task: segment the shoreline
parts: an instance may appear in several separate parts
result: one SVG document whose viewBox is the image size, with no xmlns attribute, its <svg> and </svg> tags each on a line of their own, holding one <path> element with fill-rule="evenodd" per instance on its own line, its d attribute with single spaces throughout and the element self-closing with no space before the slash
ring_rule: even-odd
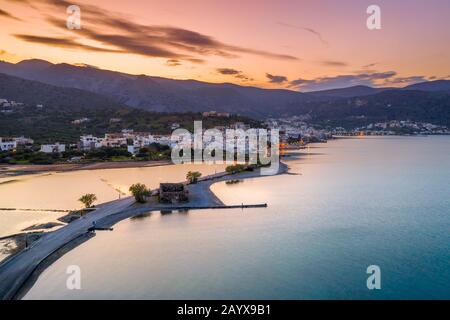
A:
<svg viewBox="0 0 450 320">
<path fill-rule="evenodd" d="M 44 165 L 35 165 L 31 164 L 23 165 L 12 165 L 8 164 L 4 165 L 0 165 L 0 178 L 14 177 L 23 175 L 40 174 L 54 172 L 69 172 L 85 170 L 115 169 L 136 168 L 172 165 L 173 163 L 169 160 L 156 160 L 154 161 L 139 161 L 105 162 L 79 163 L 67 163 Z"/>
<path fill-rule="evenodd" d="M 21 299 L 33 285 L 41 273 L 60 257 L 75 248 L 96 235 L 88 231 L 95 220 L 97 226 L 101 228 L 108 228 L 125 219 L 152 211 L 171 210 L 179 210 L 187 207 L 182 205 L 162 204 L 153 201 L 143 204 L 137 204 L 131 196 L 99 205 L 95 211 L 55 231 L 47 233 L 34 243 L 27 249 L 9 257 L 0 263 L 0 281 L 3 285 L 0 289 L 0 300 L 7 300 Z M 190 195 L 189 210 L 224 207 L 224 203 L 210 190 L 212 184 L 229 180 L 267 177 L 260 174 L 260 168 L 253 171 L 234 174 L 221 173 L 204 177 L 196 184 L 187 185 Z M 280 162 L 280 167 L 276 175 L 285 174 L 289 169 L 285 163 Z"/>
</svg>

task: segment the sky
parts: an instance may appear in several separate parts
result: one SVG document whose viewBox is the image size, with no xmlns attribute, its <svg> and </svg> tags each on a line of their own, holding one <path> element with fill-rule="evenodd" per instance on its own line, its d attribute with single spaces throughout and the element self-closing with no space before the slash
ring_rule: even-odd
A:
<svg viewBox="0 0 450 320">
<path fill-rule="evenodd" d="M 133 74 L 143 74 L 178 79 L 193 79 L 210 82 L 229 82 L 242 85 L 295 90 L 303 92 L 360 85 L 400 87 L 419 82 L 441 79 L 450 79 L 450 0 L 413 0 L 403 1 L 381 0 L 226 0 L 141 0 L 100 0 L 94 1 L 76 0 L 0 0 L 0 60 L 14 63 L 26 59 L 42 59 L 55 63 L 65 63 L 85 65 Z M 80 9 L 81 29 L 69 29 L 66 23 L 69 16 L 66 10 L 69 5 L 77 5 Z M 366 22 L 370 15 L 366 9 L 371 5 L 379 5 L 381 29 L 369 30 Z"/>
</svg>

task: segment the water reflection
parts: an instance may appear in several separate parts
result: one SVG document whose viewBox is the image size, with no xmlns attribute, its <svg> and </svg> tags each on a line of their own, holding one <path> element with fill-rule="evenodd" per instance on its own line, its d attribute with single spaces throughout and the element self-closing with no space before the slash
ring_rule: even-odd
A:
<svg viewBox="0 0 450 320">
<path fill-rule="evenodd" d="M 268 202 L 266 209 L 193 210 L 187 215 L 177 213 L 167 214 L 153 213 L 145 219 L 124 221 L 116 225 L 112 233 L 102 233 L 64 256 L 43 273 L 25 298 L 78 299 L 102 298 L 149 299 L 335 299 L 450 298 L 448 260 L 449 226 L 450 137 L 434 137 L 427 139 L 404 138 L 398 139 L 343 139 L 320 146 L 326 155 L 311 155 L 287 161 L 293 172 L 302 174 L 258 178 L 231 185 L 224 183 L 214 184 L 212 189 L 226 204 Z M 378 292 L 368 291 L 366 285 L 366 267 L 373 264 L 379 265 L 384 276 L 383 289 Z M 65 288 L 67 265 L 78 264 L 83 272 L 82 291 L 70 291 Z"/>
<path fill-rule="evenodd" d="M 49 212 L 42 212 L 2 211 L 1 208 L 63 209 L 73 210 L 81 208 L 81 204 L 78 200 L 81 195 L 88 193 L 95 193 L 98 199 L 97 204 L 117 199 L 124 196 L 129 195 L 129 186 L 134 183 L 141 182 L 152 188 L 158 187 L 160 182 L 175 182 L 184 181 L 188 171 L 200 171 L 204 176 L 225 170 L 225 165 L 192 165 L 181 165 L 133 168 L 77 171 L 36 175 L 30 175 L 15 177 L 14 182 L 6 183 L 12 178 L 4 178 L 0 179 L 0 203 L 0 237 L 19 232 L 23 229 L 33 224 L 54 221 L 62 215 Z"/>
</svg>

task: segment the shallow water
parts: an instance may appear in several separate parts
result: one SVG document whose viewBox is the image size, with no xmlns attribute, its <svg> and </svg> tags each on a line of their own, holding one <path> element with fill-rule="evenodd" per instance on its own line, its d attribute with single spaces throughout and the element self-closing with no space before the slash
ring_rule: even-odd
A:
<svg viewBox="0 0 450 320">
<path fill-rule="evenodd" d="M 43 272 L 34 286 L 26 295 L 25 299 L 88 299 L 93 298 L 184 299 L 413 299 L 450 298 L 450 235 L 450 137 L 391 137 L 385 138 L 343 139 L 311 147 L 306 155 L 287 158 L 292 172 L 300 174 L 251 179 L 234 185 L 216 184 L 211 188 L 227 204 L 268 202 L 269 207 L 265 209 L 210 210 L 168 214 L 153 213 L 138 219 L 129 219 L 116 225 L 113 232 L 98 232 L 97 236 L 64 256 Z M 381 290 L 368 290 L 366 286 L 366 267 L 377 264 L 381 269 Z M 81 267 L 81 290 L 66 289 L 67 269 L 71 264 Z"/>
<path fill-rule="evenodd" d="M 128 195 L 129 186 L 137 182 L 145 183 L 148 187 L 153 188 L 158 187 L 160 182 L 177 182 L 185 180 L 186 173 L 191 170 L 200 171 L 205 175 L 223 171 L 224 165 L 207 166 L 195 165 L 175 165 L 173 166 L 164 166 L 118 169 L 86 170 L 69 172 L 51 173 L 4 178 L 0 178 L 0 208 L 39 209 L 61 209 L 68 210 L 79 209 L 83 206 L 78 200 L 83 194 L 90 193 L 96 194 L 98 199 L 97 204 L 117 199 L 121 196 Z M 66 213 L 45 211 L 40 212 L 26 211 L 0 211 L 0 237 L 16 233 L 29 226 L 39 223 L 54 221 Z"/>
</svg>

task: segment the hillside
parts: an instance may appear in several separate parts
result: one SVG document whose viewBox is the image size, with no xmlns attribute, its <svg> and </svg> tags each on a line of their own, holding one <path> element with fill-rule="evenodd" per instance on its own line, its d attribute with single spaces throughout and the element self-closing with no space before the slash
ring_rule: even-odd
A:
<svg viewBox="0 0 450 320">
<path fill-rule="evenodd" d="M 198 113 L 159 113 L 142 110 L 121 105 L 106 97 L 82 90 L 69 88 L 62 88 L 38 82 L 0 74 L 0 98 L 24 103 L 24 105 L 13 108 L 14 112 L 9 114 L 0 113 L 0 136 L 19 136 L 24 135 L 32 138 L 39 142 L 56 142 L 75 143 L 81 134 L 89 134 L 102 135 L 108 132 L 119 132 L 123 129 L 133 129 L 137 131 L 150 131 L 154 133 L 167 134 L 171 133 L 171 123 L 178 123 L 184 128 L 192 130 L 194 120 L 203 120 L 204 126 L 208 128 L 220 125 L 227 125 L 238 121 L 258 126 L 258 122 L 247 118 L 238 116 L 215 118 L 204 118 Z M 72 121 L 87 117 L 89 121 L 79 124 L 73 124 Z M 36 107 L 37 104 L 44 104 L 42 109 Z"/>
<path fill-rule="evenodd" d="M 272 90 L 240 86 L 232 84 L 218 84 L 208 83 L 191 80 L 177 80 L 141 75 L 132 75 L 89 67 L 83 67 L 66 64 L 53 64 L 40 60 L 29 60 L 14 64 L 0 62 L 0 72 L 19 77 L 59 86 L 82 89 L 107 96 L 122 104 L 146 110 L 161 112 L 194 112 L 214 110 L 233 113 L 237 113 L 254 117 L 278 116 L 289 111 L 286 107 L 290 105 L 319 100 L 318 97 L 288 90 Z"/>
<path fill-rule="evenodd" d="M 0 62 L 0 71 L 23 78 L 30 79 L 72 90 L 79 89 L 84 91 L 84 95 L 73 100 L 70 108 L 86 107 L 91 108 L 101 107 L 128 106 L 148 111 L 177 113 L 184 112 L 197 112 L 214 110 L 238 114 L 258 119 L 270 117 L 287 117 L 295 115 L 308 115 L 317 123 L 334 123 L 349 126 L 380 120 L 410 120 L 422 122 L 430 122 L 446 125 L 450 124 L 449 110 L 450 100 L 450 81 L 446 80 L 430 81 L 402 88 L 374 88 L 362 86 L 305 93 L 288 90 L 271 90 L 225 83 L 221 84 L 208 83 L 192 80 L 177 80 L 141 75 L 139 76 L 99 69 L 87 66 L 77 66 L 66 64 L 54 64 L 40 60 L 27 60 L 16 64 Z M 23 92 L 18 84 L 14 90 L 16 95 Z M 50 95 L 41 99 L 53 99 L 57 98 Z M 39 92 L 30 96 L 40 96 Z M 88 98 L 87 91 L 92 94 Z M 67 91 L 57 91 L 61 94 Z"/>
<path fill-rule="evenodd" d="M 391 90 L 393 88 L 371 88 L 373 87 L 358 85 L 360 86 L 355 86 L 344 88 L 309 92 L 309 94 L 322 97 L 334 97 L 347 98 L 354 97 L 371 95 L 379 93 L 387 90 Z"/>
<path fill-rule="evenodd" d="M 334 126 L 341 126 L 349 128 L 361 125 L 366 125 L 375 122 L 393 120 L 409 120 L 419 122 L 427 122 L 449 126 L 450 124 L 450 94 L 446 92 L 430 92 L 407 90 L 388 90 L 377 94 L 360 97 L 355 97 L 323 103 L 317 103 L 302 108 L 302 112 L 310 114 L 313 122 Z"/>
</svg>

